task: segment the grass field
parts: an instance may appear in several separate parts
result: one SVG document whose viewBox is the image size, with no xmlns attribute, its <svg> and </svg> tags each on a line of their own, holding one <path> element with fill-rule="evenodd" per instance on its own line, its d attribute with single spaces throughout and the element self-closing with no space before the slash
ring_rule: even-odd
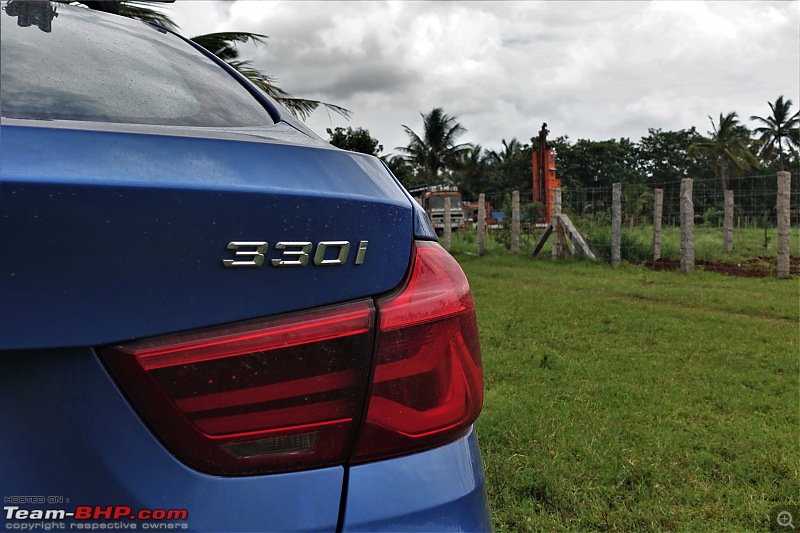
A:
<svg viewBox="0 0 800 533">
<path fill-rule="evenodd" d="M 698 224 L 695 228 L 695 256 L 697 260 L 719 260 L 735 264 L 752 258 L 777 258 L 777 229 L 773 227 L 769 228 L 765 232 L 764 228 L 734 228 L 732 235 L 733 251 L 729 253 L 724 252 L 724 235 L 723 228 Z M 628 255 L 637 260 L 652 259 L 652 249 L 653 229 L 652 225 L 638 225 L 631 230 L 627 225 L 622 228 L 623 247 L 636 248 L 628 251 Z M 680 260 L 680 227 L 664 226 L 662 230 L 662 258 Z M 800 250 L 800 227 L 792 227 L 790 235 L 790 248 L 795 256 Z M 611 227 L 601 228 L 608 235 L 599 240 L 608 246 L 610 256 Z M 623 258 L 626 255 L 623 249 Z"/>
<path fill-rule="evenodd" d="M 778 506 L 799 505 L 800 419 L 800 284 L 797 279 L 739 279 L 701 272 L 690 276 L 625 267 L 616 270 L 597 264 L 530 259 L 499 254 L 481 258 L 455 252 L 469 279 L 477 305 L 482 342 L 486 392 L 484 409 L 476 425 L 486 467 L 489 496 L 496 531 L 760 531 L 770 528 L 770 513 Z"/>
</svg>

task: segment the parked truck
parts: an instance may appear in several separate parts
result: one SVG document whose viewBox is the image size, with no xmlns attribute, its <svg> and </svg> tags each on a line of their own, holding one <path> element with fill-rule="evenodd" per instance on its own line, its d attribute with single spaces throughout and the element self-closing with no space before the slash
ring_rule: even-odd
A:
<svg viewBox="0 0 800 533">
<path fill-rule="evenodd" d="M 449 185 L 434 185 L 413 189 L 409 191 L 423 208 L 428 215 L 435 229 L 439 232 L 443 231 L 445 214 L 444 205 L 445 198 L 450 197 L 450 220 L 451 229 L 456 230 L 464 227 L 465 220 L 461 194 L 459 192 L 457 187 Z"/>
</svg>

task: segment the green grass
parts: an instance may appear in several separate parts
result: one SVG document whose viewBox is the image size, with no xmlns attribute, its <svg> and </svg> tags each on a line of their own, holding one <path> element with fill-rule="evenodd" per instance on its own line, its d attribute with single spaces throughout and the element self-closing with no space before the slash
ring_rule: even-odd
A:
<svg viewBox="0 0 800 533">
<path fill-rule="evenodd" d="M 778 505 L 799 504 L 798 468 L 800 425 L 800 285 L 797 280 L 741 279 L 703 273 L 688 276 L 675 273 L 654 272 L 631 266 L 615 270 L 598 264 L 531 259 L 498 254 L 480 258 L 455 252 L 470 281 L 477 306 L 482 343 L 486 396 L 477 428 L 486 468 L 489 497 L 496 531 L 759 531 L 769 528 L 769 513 Z"/>
<path fill-rule="evenodd" d="M 709 225 L 697 224 L 695 228 L 695 257 L 699 260 L 719 260 L 734 263 L 758 257 L 777 258 L 777 231 L 775 227 L 768 228 L 766 232 L 763 228 L 733 228 L 733 249 L 731 253 L 724 253 L 724 234 L 722 228 Z M 680 259 L 680 227 L 664 226 L 662 230 L 662 257 L 670 259 Z M 652 247 L 653 227 L 649 225 L 638 225 L 631 230 L 626 226 L 622 231 L 627 234 L 632 244 L 640 247 L 646 251 L 648 259 L 652 258 Z M 800 248 L 800 228 L 793 227 L 790 236 L 790 248 L 796 256 Z"/>
</svg>

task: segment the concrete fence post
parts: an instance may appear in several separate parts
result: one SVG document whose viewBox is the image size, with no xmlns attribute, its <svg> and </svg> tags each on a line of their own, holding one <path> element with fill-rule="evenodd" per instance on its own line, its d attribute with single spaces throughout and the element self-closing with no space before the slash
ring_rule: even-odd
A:
<svg viewBox="0 0 800 533">
<path fill-rule="evenodd" d="M 512 209 L 511 232 L 511 254 L 516 256 L 519 252 L 520 228 L 520 196 L 519 191 L 515 190 L 512 193 Z"/>
<path fill-rule="evenodd" d="M 443 223 L 443 245 L 446 250 L 449 251 L 451 247 L 451 235 L 452 231 L 451 224 L 451 197 L 445 195 L 443 205 L 444 212 Z"/>
<path fill-rule="evenodd" d="M 561 188 L 555 188 L 552 193 L 552 214 L 551 223 L 553 227 L 552 240 L 551 257 L 555 259 L 561 256 L 561 246 L 558 238 L 558 234 L 560 230 L 560 223 L 558 218 L 561 214 L 562 204 Z"/>
<path fill-rule="evenodd" d="M 621 199 L 622 183 L 614 183 L 612 186 L 612 217 L 611 240 L 611 263 L 613 267 L 618 267 L 621 260 Z"/>
<path fill-rule="evenodd" d="M 780 171 L 778 175 L 777 218 L 777 274 L 779 278 L 788 278 L 790 275 L 790 200 L 791 178 L 790 172 Z"/>
<path fill-rule="evenodd" d="M 661 257 L 662 218 L 663 208 L 663 189 L 655 188 L 654 203 L 653 234 L 653 260 L 657 262 Z"/>
<path fill-rule="evenodd" d="M 485 194 L 481 193 L 479 196 L 478 217 L 477 226 L 477 252 L 480 257 L 485 254 L 486 224 Z"/>
<path fill-rule="evenodd" d="M 694 239 L 694 210 L 692 194 L 693 188 L 693 180 L 690 178 L 685 178 L 681 180 L 680 196 L 680 213 L 681 239 L 680 243 L 681 257 L 681 270 L 686 273 L 694 272 L 695 266 Z"/>
<path fill-rule="evenodd" d="M 734 205 L 734 190 L 726 190 L 724 193 L 724 249 L 725 253 L 731 253 L 733 248 Z"/>
</svg>

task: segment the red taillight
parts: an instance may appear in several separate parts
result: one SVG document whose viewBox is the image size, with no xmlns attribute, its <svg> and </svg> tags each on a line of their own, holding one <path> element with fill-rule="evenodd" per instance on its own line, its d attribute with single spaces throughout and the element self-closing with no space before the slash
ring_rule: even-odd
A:
<svg viewBox="0 0 800 533">
<path fill-rule="evenodd" d="M 277 471 L 315 467 L 344 462 L 351 449 L 368 381 L 374 308 L 370 300 L 268 320 L 257 321 L 102 349 L 105 361 L 154 430 L 177 455 L 200 470 L 223 475 Z"/>
<path fill-rule="evenodd" d="M 416 244 L 416 256 L 411 274 L 401 292 L 378 302 L 379 322 L 375 367 L 367 417 L 354 456 L 355 461 L 363 461 L 417 451 L 447 442 L 464 433 L 478 416 L 482 405 L 483 389 L 480 349 L 474 305 L 466 278 L 456 261 L 436 243 L 420 242 Z"/>
<path fill-rule="evenodd" d="M 277 472 L 391 457 L 443 444 L 465 433 L 481 409 L 483 393 L 480 351 L 474 306 L 466 278 L 455 260 L 436 243 L 416 242 L 412 269 L 400 291 L 377 302 L 378 316 L 371 299 L 302 313 L 141 341 L 100 349 L 104 361 L 155 433 L 179 457 L 199 470 L 214 474 L 229 475 Z"/>
</svg>

